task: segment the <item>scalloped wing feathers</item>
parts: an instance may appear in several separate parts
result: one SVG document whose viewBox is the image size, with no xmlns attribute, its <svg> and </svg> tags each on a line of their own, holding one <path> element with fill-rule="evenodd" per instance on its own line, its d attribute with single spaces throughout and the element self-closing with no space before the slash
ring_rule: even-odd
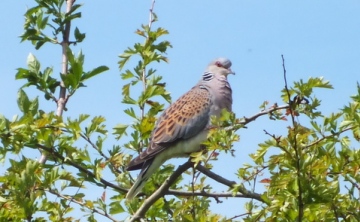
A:
<svg viewBox="0 0 360 222">
<path fill-rule="evenodd" d="M 159 118 L 152 135 L 150 146 L 143 152 L 129 163 L 127 170 L 134 170 L 142 168 L 143 162 L 152 158 L 157 154 L 169 147 L 170 147 L 179 140 L 189 139 L 205 129 L 208 124 L 210 117 L 211 96 L 207 88 L 196 86 L 181 97 L 168 108 L 162 114 Z"/>
</svg>

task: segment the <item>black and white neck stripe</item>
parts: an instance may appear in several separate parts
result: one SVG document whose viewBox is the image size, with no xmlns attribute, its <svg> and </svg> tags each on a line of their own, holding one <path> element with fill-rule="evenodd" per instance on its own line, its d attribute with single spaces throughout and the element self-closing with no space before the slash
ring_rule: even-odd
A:
<svg viewBox="0 0 360 222">
<path fill-rule="evenodd" d="M 214 78 L 214 74 L 210 72 L 205 72 L 202 77 L 203 81 L 209 81 L 213 79 Z"/>
</svg>

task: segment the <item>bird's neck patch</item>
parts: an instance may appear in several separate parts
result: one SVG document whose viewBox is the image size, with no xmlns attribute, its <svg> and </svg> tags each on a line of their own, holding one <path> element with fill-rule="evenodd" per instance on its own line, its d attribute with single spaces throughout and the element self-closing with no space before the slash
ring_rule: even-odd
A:
<svg viewBox="0 0 360 222">
<path fill-rule="evenodd" d="M 205 72 L 202 77 L 203 81 L 209 81 L 214 78 L 214 74 L 210 72 Z"/>
</svg>

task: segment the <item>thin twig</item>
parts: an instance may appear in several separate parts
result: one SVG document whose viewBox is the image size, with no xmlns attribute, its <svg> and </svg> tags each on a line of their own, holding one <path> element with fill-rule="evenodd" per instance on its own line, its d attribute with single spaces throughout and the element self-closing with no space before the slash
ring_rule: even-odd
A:
<svg viewBox="0 0 360 222">
<path fill-rule="evenodd" d="M 333 203 L 331 206 L 331 207 L 334 213 L 335 218 L 336 222 L 339 222 L 339 216 L 337 212 L 336 207 Z"/>
<path fill-rule="evenodd" d="M 246 212 L 248 213 L 239 214 L 241 215 L 236 215 L 228 219 L 225 220 L 227 221 L 232 221 L 237 218 L 245 216 L 250 215 L 250 212 Z"/>
<path fill-rule="evenodd" d="M 252 191 L 254 194 L 256 186 L 257 178 L 259 174 L 258 168 L 257 170 L 256 168 L 256 172 L 253 177 L 253 184 Z M 251 199 L 250 203 L 252 203 L 249 205 L 253 206 L 249 209 L 251 210 L 247 213 L 252 214 L 253 214 L 254 199 Z"/>
<path fill-rule="evenodd" d="M 88 170 L 77 163 L 74 162 L 68 158 L 63 157 L 60 153 L 56 152 L 53 148 L 49 148 L 40 144 L 37 144 L 37 148 L 38 147 L 50 153 L 63 162 L 72 166 L 76 168 L 80 171 L 84 173 L 90 177 L 95 178 L 97 178 L 96 177 L 94 173 Z M 117 191 L 123 193 L 125 193 L 129 190 L 116 185 L 100 177 L 99 180 L 99 181 L 105 185 L 105 186 L 110 187 Z"/>
<path fill-rule="evenodd" d="M 236 183 L 235 181 L 231 181 L 211 171 L 207 168 L 201 165 L 197 165 L 196 168 L 196 169 L 200 171 L 205 175 L 220 183 L 225 185 L 231 188 L 235 185 L 236 185 Z M 245 196 L 243 197 L 251 198 L 255 199 L 259 201 L 264 202 L 264 201 L 261 196 L 261 195 L 247 190 L 241 189 L 240 192 Z"/>
<path fill-rule="evenodd" d="M 152 0 L 152 3 L 150 9 L 149 22 L 148 26 L 150 30 L 153 22 L 154 22 L 153 15 L 154 8 L 155 2 L 155 0 Z"/>
<path fill-rule="evenodd" d="M 284 147 L 280 145 L 280 141 L 281 137 L 277 137 L 273 134 L 271 134 L 266 130 L 262 130 L 264 131 L 266 135 L 268 135 L 273 138 L 276 142 L 278 148 L 279 148 L 287 154 L 289 158 L 293 159 L 293 157 L 291 153 Z"/>
<path fill-rule="evenodd" d="M 179 197 L 186 197 L 199 196 L 208 197 L 216 199 L 221 198 L 238 198 L 253 199 L 256 197 L 258 201 L 264 201 L 259 197 L 261 196 L 260 194 L 248 192 L 247 194 L 235 194 L 231 192 L 217 193 L 210 193 L 206 192 L 203 190 L 200 192 L 186 191 L 182 191 L 170 189 L 164 194 L 166 195 L 173 195 Z"/>
<path fill-rule="evenodd" d="M 246 125 L 251 122 L 256 120 L 257 118 L 261 116 L 266 115 L 275 111 L 284 109 L 288 109 L 289 107 L 288 103 L 287 105 L 275 106 L 271 108 L 264 110 L 248 118 L 246 117 L 244 117 L 244 120 L 239 122 L 239 124 Z"/>
<path fill-rule="evenodd" d="M 360 194 L 360 185 L 353 181 L 348 175 L 344 175 L 345 179 L 352 184 L 353 187 L 357 189 Z"/>
<path fill-rule="evenodd" d="M 303 147 L 302 149 L 308 149 L 308 148 L 318 144 L 324 140 L 326 140 L 326 139 L 334 137 L 334 134 L 329 134 L 331 135 L 326 135 L 328 136 L 323 135 L 323 137 L 318 140 L 315 141 Z M 339 135 L 347 131 L 354 129 L 357 126 L 351 126 L 353 127 L 349 127 L 342 130 L 336 133 L 336 135 Z"/>
<path fill-rule="evenodd" d="M 77 204 L 83 207 L 88 209 L 89 211 L 94 212 L 103 216 L 111 220 L 112 221 L 116 222 L 119 220 L 117 220 L 110 215 L 106 212 L 101 211 L 95 208 L 89 208 L 85 203 L 78 201 L 71 196 L 66 196 L 61 194 L 54 190 L 50 189 L 45 189 L 44 191 L 48 192 L 58 197 L 69 201 Z"/>
<path fill-rule="evenodd" d="M 141 79 L 142 79 L 143 88 L 143 92 L 146 92 L 147 86 L 146 70 L 146 66 L 147 65 L 143 64 L 142 75 Z M 151 31 L 151 27 L 154 20 L 153 17 L 153 13 L 155 2 L 155 0 L 153 0 L 149 12 L 150 10 L 149 17 L 149 21 L 148 25 L 149 29 L 149 33 Z M 141 119 L 143 119 L 145 115 L 145 103 L 142 105 L 140 105 L 141 115 Z M 139 154 L 142 150 L 144 145 L 142 140 L 141 142 L 140 140 L 139 145 L 139 150 L 138 148 Z M 147 36 L 146 41 L 146 42 L 150 41 L 150 36 Z"/>
<path fill-rule="evenodd" d="M 103 153 L 91 140 L 91 139 L 82 133 L 80 133 L 80 136 L 92 146 L 104 159 L 110 163 L 111 167 L 116 173 L 120 174 L 122 173 L 119 169 L 114 166 L 110 160 L 110 158 Z"/>
<path fill-rule="evenodd" d="M 226 131 L 230 131 L 236 129 L 241 128 L 241 126 L 244 126 L 254 121 L 261 116 L 269 114 L 279 110 L 285 110 L 289 108 L 289 105 L 283 105 L 279 106 L 274 106 L 268 109 L 262 111 L 250 117 L 243 117 L 243 120 L 237 122 L 235 125 L 226 127 L 225 128 Z M 209 127 L 212 128 L 214 127 Z"/>
<path fill-rule="evenodd" d="M 297 178 L 296 178 L 299 191 L 298 200 L 298 206 L 299 210 L 298 221 L 301 222 L 303 217 L 304 203 L 303 204 L 302 191 L 301 177 L 300 168 L 300 156 L 297 143 L 297 125 L 299 124 L 296 124 L 295 119 L 294 112 L 290 95 L 290 92 L 287 85 L 286 71 L 285 64 L 284 56 L 282 55 L 281 54 L 282 59 L 283 75 L 284 75 L 285 89 L 287 93 L 288 99 L 288 103 L 290 111 L 291 118 L 293 127 L 294 127 L 293 144 L 294 142 L 293 147 L 295 152 L 296 158 Z"/>
<path fill-rule="evenodd" d="M 197 176 L 195 174 L 196 172 L 194 167 L 192 167 L 193 176 L 191 184 L 191 187 L 193 194 L 195 190 L 195 185 L 197 178 Z M 195 200 L 196 196 L 192 196 L 192 200 L 193 202 L 191 212 L 192 212 L 192 216 L 194 221 L 196 220 L 196 215 L 195 204 Z"/>
<path fill-rule="evenodd" d="M 67 200 L 69 201 L 66 207 L 66 208 L 63 209 L 63 215 L 67 209 L 68 208 L 70 207 L 70 203 L 75 201 L 72 201 L 76 199 L 74 199 L 76 195 L 77 194 L 78 194 L 80 190 L 83 185 L 83 184 L 85 181 L 86 180 L 82 180 L 77 190 L 74 195 L 71 195 L 71 199 Z"/>
</svg>

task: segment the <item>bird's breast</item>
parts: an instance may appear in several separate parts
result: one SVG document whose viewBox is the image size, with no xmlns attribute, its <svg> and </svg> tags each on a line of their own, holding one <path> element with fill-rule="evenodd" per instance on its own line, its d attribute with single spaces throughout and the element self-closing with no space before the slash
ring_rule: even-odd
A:
<svg viewBox="0 0 360 222">
<path fill-rule="evenodd" d="M 208 132 L 209 131 L 205 130 L 188 139 L 182 140 L 179 141 L 156 156 L 156 157 L 159 161 L 164 162 L 169 159 L 174 158 L 184 157 L 188 157 L 191 153 L 199 151 L 201 148 L 201 143 L 203 143 L 207 138 L 207 134 Z"/>
</svg>

